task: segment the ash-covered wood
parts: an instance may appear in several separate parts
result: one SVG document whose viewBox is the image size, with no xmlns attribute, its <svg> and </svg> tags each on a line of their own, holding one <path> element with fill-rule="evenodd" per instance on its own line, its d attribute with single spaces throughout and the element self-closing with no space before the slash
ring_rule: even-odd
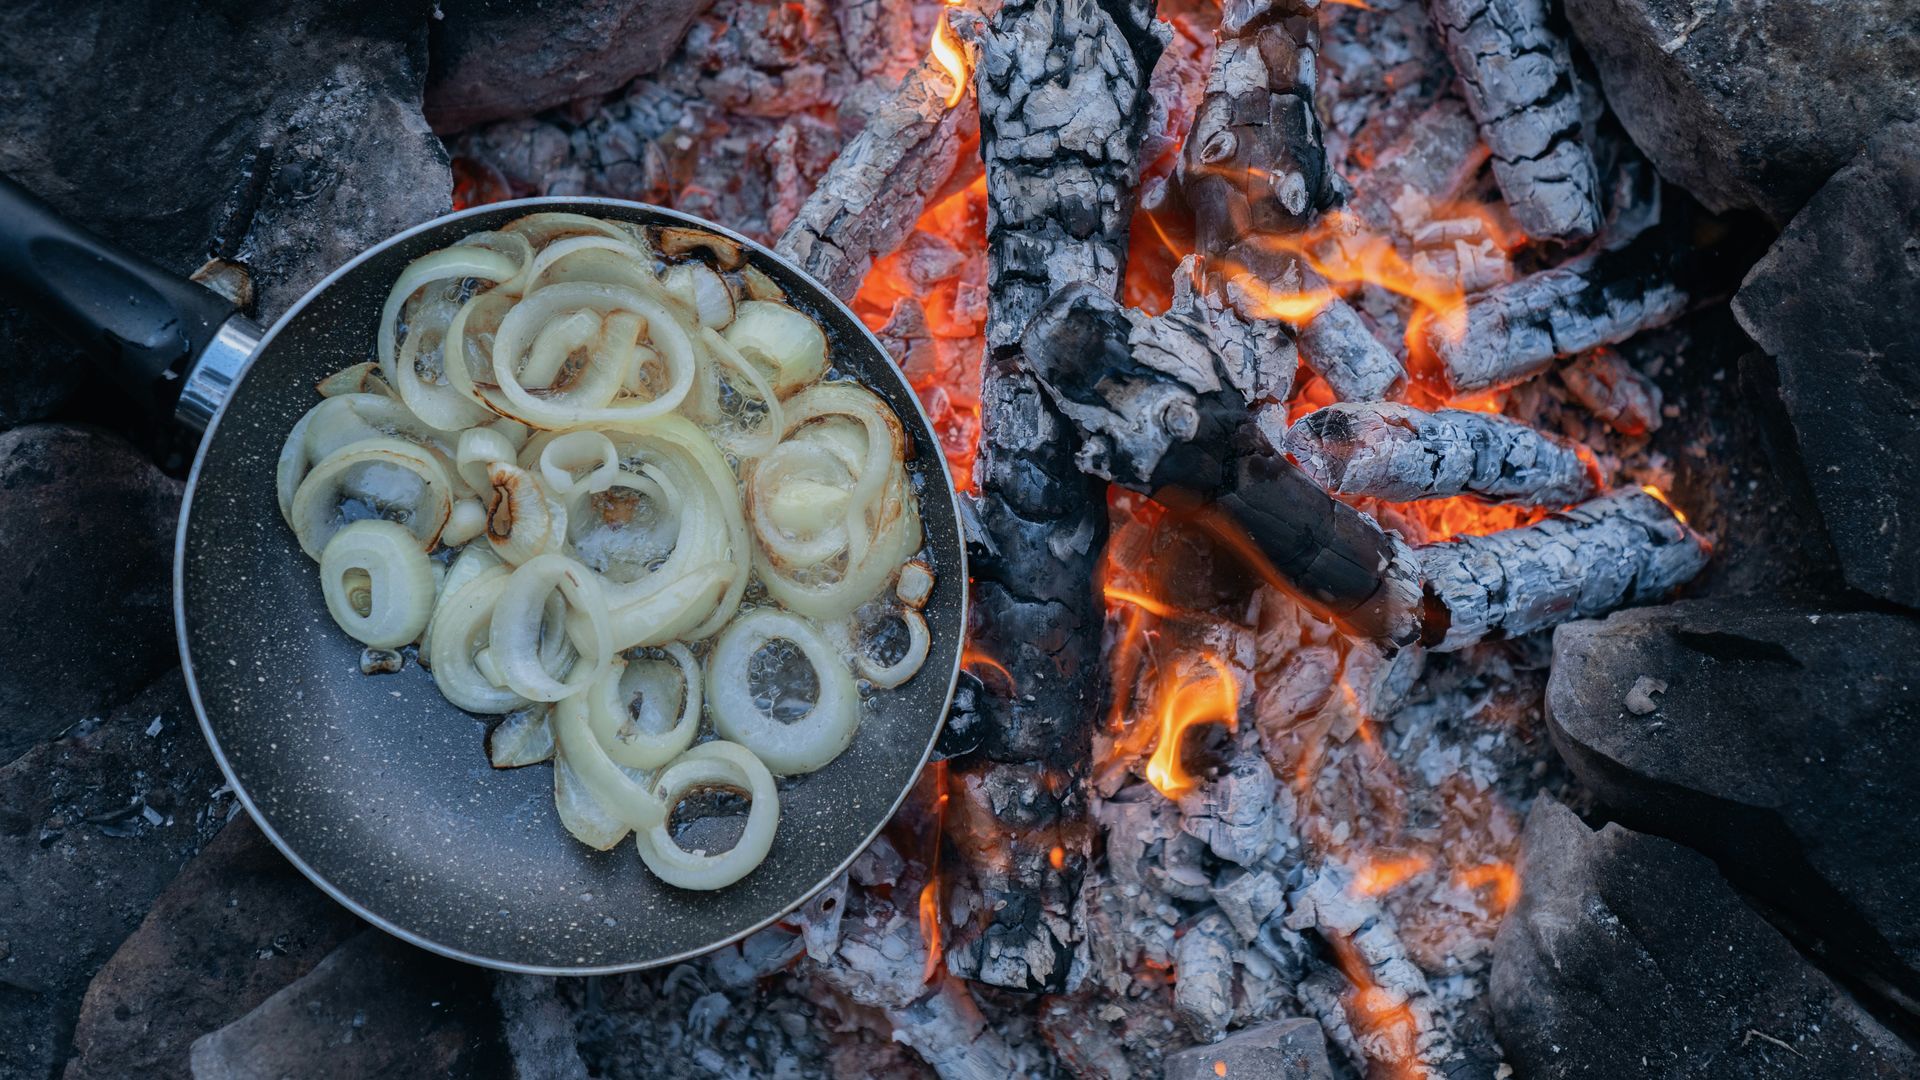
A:
<svg viewBox="0 0 1920 1080">
<path fill-rule="evenodd" d="M 1222 1035 L 1233 1015 L 1235 970 L 1234 954 L 1238 945 L 1232 926 L 1223 914 L 1216 910 L 1207 912 L 1194 921 L 1176 941 L 1174 959 L 1177 980 L 1174 985 L 1175 1009 L 1194 1037 L 1203 1042 L 1212 1042 Z"/>
<path fill-rule="evenodd" d="M 1149 112 L 1147 80 L 1165 41 L 1150 0 L 1011 0 L 990 19 L 980 42 L 977 84 L 988 195 L 989 302 L 974 532 L 970 546 L 974 610 L 973 647 L 1006 669 L 965 694 L 950 723 L 949 740 L 973 749 L 955 768 L 963 802 L 971 802 L 1001 826 L 990 831 L 996 856 L 973 863 L 979 904 L 969 925 L 959 928 L 946 956 L 953 973 L 1007 987 L 1058 990 L 1064 986 L 1078 932 L 1072 909 L 1089 848 L 1082 821 L 1092 722 L 1102 705 L 1101 612 L 1092 579 L 1107 527 L 1104 484 L 1075 467 L 1076 435 L 1026 368 L 1018 342 L 1027 322 L 1055 291 L 1077 283 L 1111 295 L 1120 285 L 1136 178 L 1138 147 Z"/>
<path fill-rule="evenodd" d="M 859 134 L 849 141 L 801 207 L 776 246 L 842 300 L 852 298 L 875 260 L 898 249 L 927 205 L 952 175 L 960 150 L 977 122 L 977 112 L 964 100 L 951 108 L 946 103 L 952 80 L 931 57 L 909 72 L 895 91 L 880 102 Z"/>
<path fill-rule="evenodd" d="M 1576 400 L 1590 412 L 1622 435 L 1639 436 L 1657 430 L 1661 423 L 1663 395 L 1658 385 L 1639 371 L 1618 352 L 1608 349 L 1598 349 L 1580 355 L 1559 369 L 1559 376 Z"/>
<path fill-rule="evenodd" d="M 1478 295 L 1467 302 L 1461 319 L 1437 318 L 1430 323 L 1426 340 L 1443 365 L 1447 381 L 1456 392 L 1471 392 L 1511 385 L 1543 372 L 1555 359 L 1618 342 L 1669 323 L 1714 292 L 1706 267 L 1712 261 L 1666 230 L 1655 230 L 1623 248 L 1585 255 Z"/>
<path fill-rule="evenodd" d="M 1658 600 L 1700 572 L 1711 553 L 1710 545 L 1661 500 L 1640 489 L 1624 489 L 1576 506 L 1530 526 L 1424 546 L 1416 550 L 1429 604 L 1424 636 L 1439 650 L 1457 648 L 1482 639 L 1516 636 L 1577 619 L 1592 618 L 1622 607 Z"/>
<path fill-rule="evenodd" d="M 1428 0 L 1428 7 L 1492 157 L 1493 172 L 1516 222 L 1531 237 L 1569 242 L 1591 237 L 1600 225 L 1599 181 L 1593 157 L 1582 136 L 1580 107 L 1567 43 L 1548 26 L 1548 5 L 1542 0 Z"/>
<path fill-rule="evenodd" d="M 1338 403 L 1309 413 L 1290 426 L 1284 448 L 1311 478 L 1329 493 L 1408 501 L 1472 494 L 1488 500 L 1534 506 L 1563 507 L 1597 494 L 1601 479 L 1591 452 L 1505 416 L 1449 408 L 1429 412 L 1398 403 Z"/>
<path fill-rule="evenodd" d="M 1220 35 L 1202 100 L 1185 143 L 1176 182 L 1195 222 L 1195 248 L 1205 259 L 1210 286 L 1250 321 L 1271 321 L 1270 297 L 1324 288 L 1326 283 L 1281 241 L 1297 238 L 1337 197 L 1314 104 L 1317 28 L 1312 0 L 1249 0 L 1223 6 Z M 1362 318 L 1344 301 L 1334 297 L 1299 328 L 1303 357 L 1341 399 L 1376 399 L 1390 395 L 1405 378 L 1399 359 L 1373 336 Z"/>
</svg>

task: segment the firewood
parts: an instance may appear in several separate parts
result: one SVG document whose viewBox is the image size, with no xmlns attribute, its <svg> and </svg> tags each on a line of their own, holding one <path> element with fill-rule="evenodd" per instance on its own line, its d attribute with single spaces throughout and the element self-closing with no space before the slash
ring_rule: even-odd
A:
<svg viewBox="0 0 1920 1080">
<path fill-rule="evenodd" d="M 1315 410 L 1294 423 L 1287 433 L 1284 448 L 1314 481 L 1330 493 L 1407 502 L 1469 493 L 1488 500 L 1534 506 L 1562 507 L 1596 495 L 1601 478 L 1591 454 L 1563 440 L 1502 416 L 1449 408 L 1428 412 L 1398 403 L 1342 403 Z"/>
<path fill-rule="evenodd" d="M 1548 5 L 1542 0 L 1428 0 L 1429 12 L 1460 78 L 1461 86 L 1491 153 L 1493 172 L 1516 222 L 1531 237 L 1568 242 L 1591 237 L 1600 225 L 1599 182 L 1592 153 L 1583 140 L 1579 104 L 1568 44 L 1548 27 Z"/>
<path fill-rule="evenodd" d="M 1226 4 L 1206 91 L 1184 146 L 1176 182 L 1195 222 L 1197 252 L 1205 259 L 1210 286 L 1251 322 L 1276 321 L 1268 306 L 1270 296 L 1326 289 L 1326 283 L 1296 255 L 1276 247 L 1274 239 L 1296 237 L 1337 199 L 1314 104 L 1317 34 L 1314 4 L 1300 0 L 1252 0 Z M 1299 327 L 1304 359 L 1343 400 L 1373 400 L 1391 395 L 1404 379 L 1404 368 L 1394 353 L 1374 338 L 1359 314 L 1335 296 Z"/>
<path fill-rule="evenodd" d="M 1428 325 L 1427 342 L 1443 364 L 1447 381 L 1456 393 L 1474 392 L 1518 383 L 1545 370 L 1553 360 L 1604 345 L 1617 343 L 1646 330 L 1666 325 L 1712 294 L 1699 259 L 1666 230 L 1655 230 L 1623 248 L 1585 255 L 1471 298 L 1459 319 L 1436 318 Z"/>
<path fill-rule="evenodd" d="M 1657 384 L 1640 372 L 1619 353 L 1609 349 L 1598 349 L 1583 354 L 1559 369 L 1559 377 L 1577 401 L 1595 416 L 1623 435 L 1638 436 L 1657 430 L 1661 423 L 1662 392 Z"/>
<path fill-rule="evenodd" d="M 1178 977 L 1173 987 L 1176 1011 L 1192 1035 L 1201 1042 L 1213 1042 L 1221 1036 L 1233 1014 L 1235 970 L 1234 954 L 1239 943 L 1227 918 L 1217 910 L 1210 910 L 1195 920 L 1176 941 L 1174 966 Z"/>
<path fill-rule="evenodd" d="M 1415 550 L 1429 599 L 1429 616 L 1424 633 L 1437 649 L 1450 649 L 1488 638 L 1517 636 L 1576 619 L 1594 618 L 1616 609 L 1660 599 L 1701 571 L 1710 555 L 1710 546 L 1660 499 L 1640 489 L 1622 489 L 1563 511 L 1532 525 L 1483 536 L 1465 536 Z"/>
<path fill-rule="evenodd" d="M 977 121 L 977 112 L 964 101 L 951 108 L 945 103 L 952 81 L 931 57 L 907 73 L 898 88 L 878 105 L 862 130 L 847 143 L 775 246 L 843 300 L 852 298 L 875 260 L 899 248 L 928 204 L 953 174 L 960 150 Z"/>
<path fill-rule="evenodd" d="M 1011 0 L 992 16 L 981 38 L 977 82 L 988 196 L 989 303 L 974 538 L 970 548 L 974 611 L 971 644 L 1006 670 L 963 694 L 950 723 L 949 742 L 972 748 L 954 770 L 963 795 L 999 820 L 996 857 L 973 862 L 981 904 L 973 924 L 957 929 L 947 955 L 952 972 L 1010 988 L 1062 989 L 1079 935 L 1073 904 L 1088 856 L 1083 803 L 1093 721 L 1102 705 L 1104 674 L 1099 651 L 1103 614 L 1091 582 L 1106 530 L 1105 485 L 1074 466 L 1075 434 L 1027 369 L 1018 343 L 1025 325 L 1055 290 L 1077 283 L 1111 295 L 1119 288 L 1138 166 L 1138 147 L 1149 112 L 1148 77 L 1166 40 L 1150 0 Z"/>
</svg>

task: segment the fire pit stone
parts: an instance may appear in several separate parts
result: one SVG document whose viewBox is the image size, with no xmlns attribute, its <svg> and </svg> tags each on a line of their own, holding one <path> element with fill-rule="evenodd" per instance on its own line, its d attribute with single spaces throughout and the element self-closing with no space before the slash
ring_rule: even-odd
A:
<svg viewBox="0 0 1920 1080">
<path fill-rule="evenodd" d="M 1167 1056 L 1163 1080 L 1215 1080 L 1219 1077 L 1248 1077 L 1263 1080 L 1333 1080 L 1324 1037 L 1319 1024 L 1307 1018 L 1289 1018 L 1247 1028 L 1211 1045 L 1198 1046 Z"/>
</svg>

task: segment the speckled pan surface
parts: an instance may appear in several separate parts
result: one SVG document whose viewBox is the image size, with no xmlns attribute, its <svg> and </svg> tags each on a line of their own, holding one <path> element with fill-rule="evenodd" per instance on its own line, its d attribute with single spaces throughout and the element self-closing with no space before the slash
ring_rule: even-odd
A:
<svg viewBox="0 0 1920 1080">
<path fill-rule="evenodd" d="M 361 676 L 358 646 L 334 626 L 323 604 L 317 575 L 276 511 L 273 468 L 289 427 L 316 402 L 315 380 L 371 355 L 374 329 L 386 291 L 408 261 L 534 210 L 565 210 L 651 224 L 703 225 L 683 215 L 627 202 L 583 200 L 523 200 L 462 212 L 397 237 L 340 270 L 275 327 L 203 445 L 183 513 L 176 576 L 179 641 L 205 732 L 235 789 L 275 842 L 323 889 L 388 931 L 456 958 L 503 968 L 558 973 L 624 970 L 664 964 L 737 939 L 792 910 L 846 866 L 897 807 L 930 753 L 952 695 L 965 617 L 964 558 L 952 489 L 927 419 L 897 368 L 853 316 L 785 262 L 744 240 L 750 259 L 827 328 L 834 364 L 857 375 L 891 403 L 914 441 L 913 472 L 938 583 L 926 611 L 934 642 L 923 671 L 901 688 L 873 695 L 853 746 L 835 762 L 785 792 L 776 842 L 764 864 L 737 885 L 711 894 L 677 890 L 650 876 L 629 841 L 608 852 L 592 852 L 565 833 L 553 809 L 550 765 L 500 772 L 489 767 L 482 739 L 489 723 L 449 706 L 416 663 L 396 675 Z"/>
</svg>

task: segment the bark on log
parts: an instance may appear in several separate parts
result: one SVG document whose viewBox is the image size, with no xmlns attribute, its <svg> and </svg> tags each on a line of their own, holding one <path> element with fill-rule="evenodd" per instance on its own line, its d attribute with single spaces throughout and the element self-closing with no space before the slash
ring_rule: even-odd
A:
<svg viewBox="0 0 1920 1080">
<path fill-rule="evenodd" d="M 1597 349 L 1581 355 L 1560 369 L 1560 377 L 1576 400 L 1595 416 L 1623 435 L 1631 437 L 1650 433 L 1660 427 L 1663 396 L 1658 385 L 1635 368 L 1620 353 L 1607 349 Z"/>
<path fill-rule="evenodd" d="M 951 108 L 945 103 L 953 84 L 943 68 L 929 58 L 907 74 L 898 88 L 880 104 L 861 131 L 847 143 L 775 246 L 844 301 L 854 296 L 875 260 L 899 248 L 928 204 L 952 174 L 962 145 L 977 123 L 977 112 L 964 100 Z"/>
<path fill-rule="evenodd" d="M 1028 360 L 1082 440 L 1080 466 L 1194 515 L 1195 522 L 1231 545 L 1252 543 L 1258 567 L 1271 567 L 1280 585 L 1355 636 L 1391 647 L 1413 643 L 1448 651 L 1491 637 L 1513 636 L 1657 598 L 1693 577 L 1705 565 L 1709 546 L 1661 501 L 1640 491 L 1615 491 L 1528 527 L 1411 549 L 1364 514 L 1329 496 L 1275 448 L 1221 371 L 1225 364 L 1198 341 L 1190 351 L 1134 349 L 1138 324 L 1152 321 L 1092 289 L 1066 290 L 1036 318 L 1024 341 Z"/>
<path fill-rule="evenodd" d="M 1002 986 L 1046 990 L 1063 989 L 1078 936 L 1072 905 L 1089 853 L 1083 819 L 1091 730 L 1104 691 L 1099 642 L 1103 621 L 1092 580 L 1106 530 L 1105 486 L 1074 466 L 1076 437 L 1024 365 L 1018 341 L 1029 319 L 1058 288 L 1079 283 L 1111 295 L 1120 286 L 1137 170 L 1137 152 L 1149 110 L 1147 79 L 1166 40 L 1150 0 L 1010 0 L 991 19 L 982 37 L 977 77 L 988 200 L 989 305 L 974 538 L 970 546 L 974 591 L 973 645 L 1005 668 L 1009 678 L 980 683 L 965 695 L 950 724 L 952 738 L 973 743 L 973 752 L 955 768 L 963 793 L 1001 822 L 996 857 L 975 862 L 978 920 L 958 932 L 946 955 L 951 972 Z"/>
<path fill-rule="evenodd" d="M 1460 79 L 1463 90 L 1492 155 L 1495 176 L 1516 222 L 1531 237 L 1572 243 L 1592 236 L 1600 225 L 1599 181 L 1592 153 L 1583 141 L 1580 110 L 1568 45 L 1548 27 L 1545 0 L 1428 0 L 1430 14 Z"/>
<path fill-rule="evenodd" d="M 1440 651 L 1491 638 L 1517 636 L 1573 620 L 1594 618 L 1617 609 L 1661 599 L 1702 570 L 1712 550 L 1705 540 L 1677 517 L 1663 501 L 1639 489 L 1623 489 L 1576 506 L 1530 526 L 1424 546 L 1416 550 L 1429 603 L 1425 634 Z"/>
<path fill-rule="evenodd" d="M 1473 297 L 1464 308 L 1464 326 L 1447 319 L 1432 319 L 1426 340 L 1443 365 L 1448 383 L 1456 393 L 1476 392 L 1518 383 L 1546 369 L 1555 359 L 1620 341 L 1670 322 L 1715 292 L 1707 267 L 1714 260 L 1659 229 L 1618 250 L 1585 255 Z"/>
<path fill-rule="evenodd" d="M 1534 506 L 1563 507 L 1594 496 L 1601 485 L 1598 467 L 1590 452 L 1518 421 L 1487 413 L 1447 409 L 1428 412 L 1398 403 L 1351 403 L 1328 406 L 1302 417 L 1286 432 L 1285 449 L 1312 479 L 1330 493 L 1405 502 L 1471 493 L 1486 500 Z"/>
<path fill-rule="evenodd" d="M 1295 238 L 1337 198 L 1314 105 L 1317 23 L 1312 0 L 1236 0 L 1223 6 L 1221 29 L 1205 93 L 1185 143 L 1176 182 L 1194 217 L 1196 250 L 1205 258 L 1210 286 L 1249 321 L 1270 321 L 1269 296 L 1325 288 L 1325 283 L 1296 255 L 1276 245 L 1276 240 Z M 1372 336 L 1361 316 L 1337 297 L 1299 328 L 1303 357 L 1342 400 L 1373 400 L 1391 395 L 1405 379 L 1398 357 Z"/>
</svg>

